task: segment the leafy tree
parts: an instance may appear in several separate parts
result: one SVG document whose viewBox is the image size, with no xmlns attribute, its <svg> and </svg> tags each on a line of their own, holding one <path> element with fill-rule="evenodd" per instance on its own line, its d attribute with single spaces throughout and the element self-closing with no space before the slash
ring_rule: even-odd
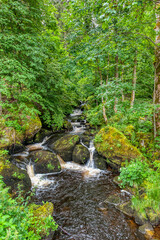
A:
<svg viewBox="0 0 160 240">
<path fill-rule="evenodd" d="M 59 38 L 59 30 L 56 19 L 54 15 L 56 10 L 50 1 L 22 1 L 2 0 L 1 4 L 0 15 L 2 16 L 0 22 L 0 38 L 1 42 L 0 46 L 1 50 L 0 65 L 0 73 L 1 85 L 0 89 L 1 95 L 0 94 L 1 107 L 0 112 L 7 118 L 11 117 L 17 113 L 21 112 L 21 117 L 23 118 L 33 112 L 41 114 L 46 124 L 56 123 L 58 127 L 62 126 L 64 113 L 69 110 L 70 102 L 70 98 L 67 90 L 67 83 L 64 79 L 64 75 L 62 71 L 62 60 L 65 56 L 65 52 Z"/>
</svg>

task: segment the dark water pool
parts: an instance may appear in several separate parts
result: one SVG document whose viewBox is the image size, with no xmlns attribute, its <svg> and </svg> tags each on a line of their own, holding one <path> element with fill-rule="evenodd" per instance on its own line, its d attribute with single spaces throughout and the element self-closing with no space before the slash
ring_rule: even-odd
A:
<svg viewBox="0 0 160 240">
<path fill-rule="evenodd" d="M 37 196 L 39 200 L 48 201 L 52 202 L 54 205 L 54 218 L 56 221 L 69 235 L 68 235 L 61 231 L 57 233 L 54 239 L 65 240 L 126 240 L 140 240 L 136 235 L 137 227 L 134 223 L 119 211 L 115 207 L 111 205 L 104 205 L 103 202 L 107 197 L 111 193 L 115 193 L 119 191 L 119 190 L 112 180 L 112 172 L 101 172 L 99 176 L 87 178 L 85 178 L 81 172 L 77 172 L 68 170 L 64 170 L 59 176 L 54 177 L 55 183 L 48 188 L 42 189 L 37 190 Z"/>
</svg>

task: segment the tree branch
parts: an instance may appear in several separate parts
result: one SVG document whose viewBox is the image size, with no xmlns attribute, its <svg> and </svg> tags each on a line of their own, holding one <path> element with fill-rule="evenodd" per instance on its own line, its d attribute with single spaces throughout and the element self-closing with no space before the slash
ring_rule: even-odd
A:
<svg viewBox="0 0 160 240">
<path fill-rule="evenodd" d="M 135 33 L 142 36 L 151 41 L 156 47 L 160 48 L 160 46 L 155 43 L 151 38 L 145 35 L 140 33 Z"/>
</svg>

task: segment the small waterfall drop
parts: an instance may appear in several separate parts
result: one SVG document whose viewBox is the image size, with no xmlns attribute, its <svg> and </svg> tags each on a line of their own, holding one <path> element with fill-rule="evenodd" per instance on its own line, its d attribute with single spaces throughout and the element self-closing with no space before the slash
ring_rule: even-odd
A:
<svg viewBox="0 0 160 240">
<path fill-rule="evenodd" d="M 95 147 L 93 141 L 93 139 L 90 143 L 90 145 L 88 149 L 90 153 L 90 157 L 88 162 L 87 163 L 87 167 L 89 168 L 93 168 L 94 169 L 95 168 L 94 163 L 94 157 Z"/>
<path fill-rule="evenodd" d="M 34 166 L 30 161 L 28 165 L 27 163 L 26 169 L 27 167 L 27 172 L 31 180 L 32 186 L 33 187 L 46 187 L 53 183 L 54 181 L 55 180 L 51 180 L 44 177 L 49 174 L 35 174 L 34 171 Z"/>
<path fill-rule="evenodd" d="M 69 133 L 74 134 L 81 134 L 85 132 L 86 127 L 85 125 L 86 121 L 82 120 L 81 121 L 81 116 L 83 112 L 82 111 L 81 109 L 75 109 L 73 113 L 71 114 L 70 115 L 71 119 L 70 121 L 73 128 L 73 130 Z"/>
<path fill-rule="evenodd" d="M 81 140 L 81 144 L 88 149 L 90 153 L 90 157 L 86 165 L 79 165 L 78 163 L 70 162 L 64 162 L 62 158 L 58 155 L 57 156 L 58 158 L 62 169 L 70 170 L 75 171 L 82 172 L 83 177 L 92 177 L 96 176 L 100 174 L 101 170 L 97 168 L 95 168 L 94 163 L 94 157 L 93 159 L 95 148 L 93 142 L 93 140 L 91 140 L 89 147 L 89 149 Z"/>
</svg>

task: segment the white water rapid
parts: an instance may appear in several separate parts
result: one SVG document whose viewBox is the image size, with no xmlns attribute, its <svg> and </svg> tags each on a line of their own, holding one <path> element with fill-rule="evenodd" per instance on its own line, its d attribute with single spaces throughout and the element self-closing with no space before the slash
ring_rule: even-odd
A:
<svg viewBox="0 0 160 240">
<path fill-rule="evenodd" d="M 93 141 L 94 140 L 90 141 L 90 144 L 88 149 L 90 153 L 90 157 L 88 162 L 87 163 L 87 167 L 89 168 L 93 168 L 94 169 L 95 168 L 94 164 L 94 160 L 93 155 L 94 157 L 95 147 Z"/>
<path fill-rule="evenodd" d="M 34 171 L 34 166 L 30 161 L 30 163 L 26 165 L 27 171 L 28 174 L 31 180 L 32 186 L 33 187 L 46 187 L 55 182 L 53 181 L 55 180 L 51 180 L 46 178 L 48 174 L 35 174 Z"/>
<path fill-rule="evenodd" d="M 85 164 L 87 165 L 79 165 L 78 163 L 70 162 L 64 162 L 62 158 L 58 155 L 57 155 L 62 169 L 67 169 L 69 170 L 82 172 L 82 176 L 85 177 L 92 177 L 96 176 L 100 174 L 101 170 L 97 168 L 95 168 L 94 163 L 94 157 L 93 159 L 94 155 L 95 147 L 94 148 L 93 140 L 91 140 L 89 147 L 89 148 L 84 144 L 83 144 L 81 140 L 81 144 L 86 147 L 89 151 L 90 153 L 90 157 L 87 163 Z"/>
<path fill-rule="evenodd" d="M 69 133 L 74 134 L 81 134 L 85 132 L 85 121 L 80 121 L 78 118 L 82 115 L 82 111 L 79 109 L 75 109 L 73 113 L 71 114 L 70 115 L 70 116 L 72 120 L 70 121 L 73 128 L 73 130 Z"/>
</svg>

